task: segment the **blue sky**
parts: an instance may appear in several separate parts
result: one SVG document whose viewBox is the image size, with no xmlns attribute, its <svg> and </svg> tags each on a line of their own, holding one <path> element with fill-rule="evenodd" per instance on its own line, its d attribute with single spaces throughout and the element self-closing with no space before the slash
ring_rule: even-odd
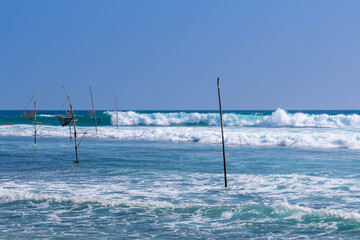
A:
<svg viewBox="0 0 360 240">
<path fill-rule="evenodd" d="M 216 77 L 221 77 L 223 109 L 275 109 L 279 107 L 286 109 L 360 109 L 360 1 L 294 1 L 185 1 L 173 1 L 169 0 L 145 1 L 130 0 L 126 1 L 47 1 L 21 1 L 1 0 L 0 5 L 0 109 L 23 109 L 36 85 L 39 109 L 59 109 L 65 98 L 62 88 L 63 84 L 70 94 L 75 109 L 88 109 L 91 105 L 88 86 L 92 86 L 96 109 L 111 109 L 115 107 L 115 97 L 118 96 L 120 109 L 168 110 L 195 109 L 218 109 L 217 100 Z"/>
</svg>

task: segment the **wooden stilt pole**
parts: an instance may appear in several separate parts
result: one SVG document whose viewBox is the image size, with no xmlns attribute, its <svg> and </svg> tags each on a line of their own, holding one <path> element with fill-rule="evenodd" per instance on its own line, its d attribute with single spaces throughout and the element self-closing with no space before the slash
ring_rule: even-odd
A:
<svg viewBox="0 0 360 240">
<path fill-rule="evenodd" d="M 219 103 L 220 114 L 221 126 L 222 142 L 223 153 L 223 157 L 224 173 L 225 187 L 227 187 L 227 180 L 226 169 L 225 152 L 224 135 L 223 130 L 223 126 L 222 111 L 221 102 L 220 87 L 219 78 L 217 78 L 218 93 Z"/>
<path fill-rule="evenodd" d="M 35 113 L 33 114 L 35 114 L 34 119 L 34 134 L 35 132 L 34 137 L 34 141 L 35 145 L 37 142 L 37 138 L 36 140 L 37 134 L 37 128 L 36 123 L 37 125 L 36 112 L 36 89 L 34 86 L 34 109 Z"/>
<path fill-rule="evenodd" d="M 93 98 L 92 94 L 91 87 L 89 86 L 91 98 L 92 108 L 93 108 L 94 118 L 95 123 L 96 133 L 98 132 L 97 129 L 97 121 L 96 117 L 95 110 L 93 102 Z"/>
<path fill-rule="evenodd" d="M 118 128 L 118 104 L 117 95 L 116 98 L 116 107 L 117 121 L 117 130 Z"/>
<path fill-rule="evenodd" d="M 36 125 L 40 124 L 39 125 L 42 123 L 37 121 L 37 111 L 36 94 L 36 87 L 34 87 L 34 93 L 25 107 L 23 111 L 24 116 L 28 119 L 31 120 L 33 120 L 34 126 L 34 144 L 38 143 L 37 142 L 37 132 L 40 126 L 39 127 Z M 34 106 L 34 110 L 29 113 L 29 110 L 27 110 L 28 105 L 30 104 L 33 99 Z"/>
<path fill-rule="evenodd" d="M 76 125 L 76 121 L 72 105 L 70 99 L 69 95 L 68 95 L 66 90 L 64 86 L 63 87 L 63 88 L 66 94 L 68 99 L 71 112 L 72 116 L 72 120 L 74 125 L 74 133 L 75 147 L 76 155 L 76 159 L 75 163 L 79 164 L 78 155 L 78 150 L 77 152 L 78 147 L 81 141 L 85 135 L 87 133 L 82 133 L 84 134 L 80 141 L 79 140 L 79 144 L 77 142 L 77 136 Z"/>
<path fill-rule="evenodd" d="M 72 138 L 71 125 L 71 124 L 69 124 L 69 134 L 70 142 Z M 70 112 L 70 110 L 68 107 L 68 112 Z"/>
</svg>

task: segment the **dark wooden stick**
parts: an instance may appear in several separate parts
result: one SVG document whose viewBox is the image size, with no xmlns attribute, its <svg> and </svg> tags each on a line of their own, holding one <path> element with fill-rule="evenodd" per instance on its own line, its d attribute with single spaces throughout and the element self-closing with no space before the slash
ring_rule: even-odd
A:
<svg viewBox="0 0 360 240">
<path fill-rule="evenodd" d="M 221 126 L 222 141 L 223 155 L 224 174 L 225 183 L 225 187 L 227 187 L 227 178 L 226 169 L 225 152 L 224 136 L 223 129 L 223 124 L 222 113 L 221 100 L 220 89 L 219 78 L 217 78 L 218 93 L 219 103 L 220 114 Z"/>
<path fill-rule="evenodd" d="M 36 145 L 37 139 L 36 140 L 37 134 L 37 128 L 36 123 L 37 125 L 36 114 L 36 89 L 34 86 L 34 108 L 35 112 L 34 125 L 34 130 L 35 128 L 34 133 L 35 133 L 34 136 L 35 134 L 34 138 L 34 142 Z"/>
<path fill-rule="evenodd" d="M 71 124 L 69 124 L 69 136 L 71 142 L 72 137 L 71 128 Z"/>
<path fill-rule="evenodd" d="M 74 124 L 74 133 L 75 147 L 76 155 L 76 159 L 75 163 L 79 163 L 78 157 L 78 153 L 77 148 L 78 148 L 77 139 L 76 122 L 76 121 L 72 105 L 70 99 L 70 98 L 64 86 L 63 87 L 63 88 L 67 96 L 69 103 L 72 116 L 72 120 Z"/>
<path fill-rule="evenodd" d="M 91 87 L 89 86 L 91 98 L 91 101 L 93 110 L 95 123 L 96 133 L 98 132 L 97 127 L 97 123 L 95 110 L 93 102 L 93 98 L 92 94 Z"/>
<path fill-rule="evenodd" d="M 72 138 L 71 125 L 71 124 L 69 124 L 69 134 L 70 142 Z M 68 106 L 68 112 L 70 112 L 70 108 Z"/>
</svg>

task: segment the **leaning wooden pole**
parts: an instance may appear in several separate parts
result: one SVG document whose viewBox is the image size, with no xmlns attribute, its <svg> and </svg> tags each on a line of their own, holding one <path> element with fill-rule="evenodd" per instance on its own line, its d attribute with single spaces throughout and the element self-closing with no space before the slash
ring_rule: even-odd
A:
<svg viewBox="0 0 360 240">
<path fill-rule="evenodd" d="M 36 89 L 34 86 L 34 112 L 35 110 L 34 117 L 34 141 L 35 145 L 37 142 L 37 138 L 36 140 L 37 134 L 37 125 L 36 110 Z"/>
<path fill-rule="evenodd" d="M 72 137 L 71 124 L 69 124 L 69 136 L 71 142 Z M 68 112 L 70 112 L 69 106 L 68 108 Z"/>
<path fill-rule="evenodd" d="M 97 129 L 97 122 L 95 110 L 93 102 L 93 98 L 92 94 L 91 87 L 89 86 L 91 98 L 91 101 L 94 115 L 94 119 L 96 131 L 96 134 L 98 132 Z"/>
<path fill-rule="evenodd" d="M 76 122 L 76 121 L 72 105 L 70 99 L 70 98 L 64 86 L 63 87 L 63 88 L 66 94 L 68 99 L 71 112 L 72 116 L 72 120 L 74 124 L 74 133 L 75 147 L 76 155 L 76 159 L 75 163 L 79 163 L 78 156 L 78 152 L 77 147 L 78 149 L 77 139 Z"/>
<path fill-rule="evenodd" d="M 227 179 L 226 168 L 225 151 L 224 137 L 223 126 L 222 111 L 221 102 L 220 87 L 219 78 L 217 78 L 218 94 L 219 101 L 220 117 L 221 125 L 222 143 L 223 153 L 223 157 L 224 173 L 225 187 L 227 187 Z"/>
<path fill-rule="evenodd" d="M 117 95 L 116 97 L 116 107 L 117 121 L 117 130 L 118 128 L 118 122 L 119 124 L 118 117 L 118 104 Z"/>
</svg>

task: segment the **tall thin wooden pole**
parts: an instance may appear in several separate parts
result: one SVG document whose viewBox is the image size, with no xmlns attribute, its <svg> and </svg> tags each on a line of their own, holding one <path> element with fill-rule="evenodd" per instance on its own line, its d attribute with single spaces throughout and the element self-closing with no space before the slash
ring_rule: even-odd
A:
<svg viewBox="0 0 360 240">
<path fill-rule="evenodd" d="M 93 110 L 95 123 L 96 133 L 98 132 L 97 129 L 97 122 L 96 117 L 95 110 L 93 102 L 93 98 L 92 94 L 91 87 L 89 86 L 91 98 L 91 101 Z"/>
<path fill-rule="evenodd" d="M 35 113 L 33 114 L 35 114 L 34 123 L 34 134 L 35 132 L 34 136 L 35 134 L 34 138 L 34 142 L 36 145 L 37 139 L 36 140 L 37 132 L 37 128 L 36 123 L 37 125 L 36 112 L 36 89 L 34 86 L 34 109 Z"/>
<path fill-rule="evenodd" d="M 227 187 L 227 178 L 226 169 L 225 152 L 224 135 L 223 130 L 223 126 L 222 111 L 221 102 L 220 87 L 219 78 L 217 78 L 218 93 L 219 103 L 220 114 L 221 126 L 222 141 L 223 155 L 224 174 L 225 183 L 225 187 Z"/>
<path fill-rule="evenodd" d="M 71 142 L 72 137 L 71 128 L 71 124 L 69 124 L 69 136 Z M 68 113 L 70 111 L 69 107 L 68 109 Z"/>
<path fill-rule="evenodd" d="M 117 121 L 117 130 L 118 128 L 118 104 L 117 95 L 116 98 L 116 107 Z"/>
<path fill-rule="evenodd" d="M 74 131 L 75 147 L 76 155 L 76 159 L 75 163 L 79 163 L 78 157 L 78 153 L 77 148 L 78 148 L 77 139 L 76 122 L 76 121 L 72 105 L 70 99 L 69 95 L 68 95 L 66 90 L 64 86 L 63 87 L 63 88 L 67 96 L 69 102 L 70 108 L 72 115 L 72 119 L 74 120 L 72 120 L 74 124 Z"/>
</svg>

